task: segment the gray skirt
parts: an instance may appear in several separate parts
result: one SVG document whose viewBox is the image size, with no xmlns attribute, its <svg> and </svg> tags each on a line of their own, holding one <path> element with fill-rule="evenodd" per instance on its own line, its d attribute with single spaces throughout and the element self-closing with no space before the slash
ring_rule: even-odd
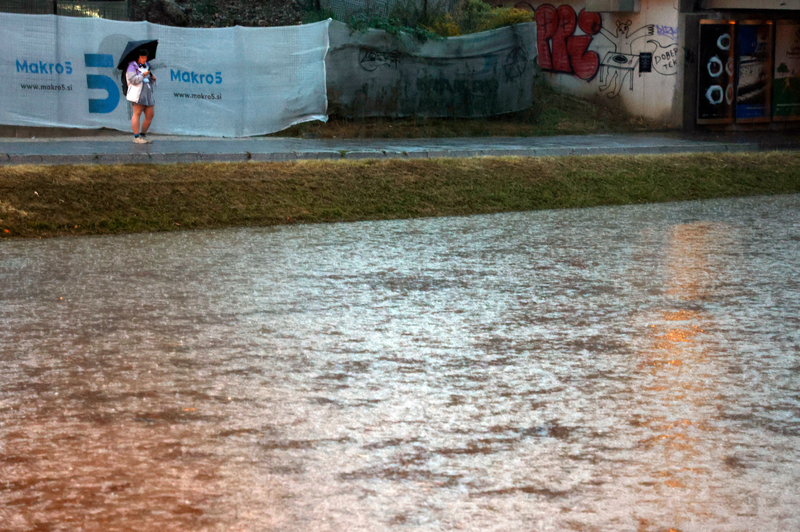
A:
<svg viewBox="0 0 800 532">
<path fill-rule="evenodd" d="M 150 83 L 144 83 L 143 81 L 140 97 L 136 103 L 140 105 L 151 106 L 155 106 L 155 101 L 152 87 Z"/>
</svg>

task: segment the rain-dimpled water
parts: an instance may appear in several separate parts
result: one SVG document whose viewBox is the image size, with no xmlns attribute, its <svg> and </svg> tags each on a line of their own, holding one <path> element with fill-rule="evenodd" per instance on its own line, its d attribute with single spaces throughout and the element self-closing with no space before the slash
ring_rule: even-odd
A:
<svg viewBox="0 0 800 532">
<path fill-rule="evenodd" d="M 799 530 L 800 522 L 800 195 L 505 214 L 485 216 L 0 242 L 0 531 L 420 531 Z"/>
</svg>

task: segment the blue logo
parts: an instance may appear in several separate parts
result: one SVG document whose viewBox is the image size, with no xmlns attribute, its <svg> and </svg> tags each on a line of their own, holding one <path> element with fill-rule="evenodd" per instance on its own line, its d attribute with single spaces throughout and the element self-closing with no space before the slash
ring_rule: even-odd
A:
<svg viewBox="0 0 800 532">
<path fill-rule="evenodd" d="M 215 72 L 214 74 L 208 73 L 200 73 L 177 70 L 170 69 L 170 81 L 176 81 L 185 83 L 200 84 L 205 84 L 209 85 L 216 84 L 222 84 L 223 80 L 222 76 L 222 72 Z"/>
<path fill-rule="evenodd" d="M 48 63 L 44 61 L 34 61 L 29 64 L 27 60 L 23 60 L 22 64 L 17 58 L 16 63 L 16 72 L 18 73 L 22 72 L 34 74 L 65 74 L 70 75 L 73 71 L 72 66 L 70 61 L 65 61 L 63 64 L 59 63 Z"/>
<path fill-rule="evenodd" d="M 101 89 L 107 91 L 107 97 L 104 99 L 89 99 L 89 112 L 103 114 L 110 113 L 116 109 L 120 99 L 120 91 L 115 80 L 106 75 L 86 74 L 88 89 Z M 89 68 L 114 68 L 114 60 L 112 55 L 106 54 L 84 54 L 85 60 L 85 66 Z"/>
</svg>

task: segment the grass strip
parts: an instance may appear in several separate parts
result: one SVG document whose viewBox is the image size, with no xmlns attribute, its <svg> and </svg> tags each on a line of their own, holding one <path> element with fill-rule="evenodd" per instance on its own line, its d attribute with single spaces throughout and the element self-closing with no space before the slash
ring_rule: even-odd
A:
<svg viewBox="0 0 800 532">
<path fill-rule="evenodd" d="M 0 237 L 41 237 L 181 230 L 189 229 L 426 217 L 661 202 L 800 192 L 800 153 L 789 152 L 645 156 L 607 156 L 539 158 L 478 158 L 423 160 L 312 161 L 289 163 L 238 163 L 99 166 L 0 166 Z"/>
</svg>

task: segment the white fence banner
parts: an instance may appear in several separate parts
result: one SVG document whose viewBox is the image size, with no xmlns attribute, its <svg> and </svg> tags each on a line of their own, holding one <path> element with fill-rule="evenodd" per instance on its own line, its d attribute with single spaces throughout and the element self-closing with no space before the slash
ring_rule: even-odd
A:
<svg viewBox="0 0 800 532">
<path fill-rule="evenodd" d="M 0 103 L 0 124 L 23 126 L 130 129 L 131 106 L 121 93 L 120 72 L 116 66 L 128 41 L 159 39 L 157 58 L 150 63 L 158 81 L 155 91 L 156 113 L 150 132 L 156 133 L 236 137 L 271 133 L 305 121 L 327 119 L 325 59 L 328 48 L 328 21 L 292 27 L 199 29 L 169 27 L 142 22 L 122 22 L 99 19 L 0 13 L 0 33 L 3 37 L 3 52 L 0 56 L 0 77 L 3 87 Z"/>
</svg>

